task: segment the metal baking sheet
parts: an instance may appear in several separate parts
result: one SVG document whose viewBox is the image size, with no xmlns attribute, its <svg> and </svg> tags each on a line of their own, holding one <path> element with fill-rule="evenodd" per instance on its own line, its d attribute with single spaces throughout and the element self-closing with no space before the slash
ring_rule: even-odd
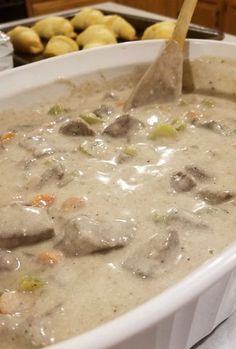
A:
<svg viewBox="0 0 236 349">
<path fill-rule="evenodd" d="M 224 36 L 222 32 L 217 30 L 196 25 L 190 25 L 190 27 L 187 36 L 189 38 L 200 39 L 223 40 Z M 116 11 L 115 13 L 121 16 L 129 22 L 136 29 L 138 40 L 142 35 L 145 29 L 154 23 L 161 22 L 160 20 L 138 16 Z M 19 52 L 15 51 L 13 56 L 14 62 L 14 66 L 18 66 L 30 63 L 44 59 L 46 59 L 42 54 L 34 55 L 26 54 Z M 22 25 L 31 26 L 37 21 L 41 18 L 56 14 L 50 14 L 46 16 L 28 18 L 24 20 L 6 23 L 5 25 L 0 26 L 0 30 L 7 32 L 8 31 L 17 25 Z M 72 9 L 74 10 L 57 13 L 59 15 L 69 19 L 73 17 L 80 9 Z M 106 10 L 101 10 L 105 15 L 114 14 L 114 12 Z M 123 40 L 119 42 L 124 42 Z M 99 8 L 99 6 L 96 7 Z"/>
</svg>

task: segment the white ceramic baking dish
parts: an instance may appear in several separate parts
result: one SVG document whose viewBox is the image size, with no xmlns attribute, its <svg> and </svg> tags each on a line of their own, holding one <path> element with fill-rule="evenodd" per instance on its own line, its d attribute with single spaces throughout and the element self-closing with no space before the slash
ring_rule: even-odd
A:
<svg viewBox="0 0 236 349">
<path fill-rule="evenodd" d="M 167 290 L 155 298 L 120 317 L 94 330 L 52 346 L 51 349 L 161 349 L 187 349 L 209 333 L 236 309 L 236 246 L 233 245 L 217 257 L 210 260 L 173 287 Z M 145 41 L 147 42 L 128 43 L 84 51 L 43 61 L 0 73 L 0 109 L 11 107 L 12 96 L 22 91 L 50 83 L 59 78 L 71 78 L 77 75 L 90 74 L 95 75 L 109 68 L 121 68 L 127 66 L 132 67 L 137 64 L 151 61 L 163 45 L 163 41 Z M 188 43 L 186 53 L 191 58 L 208 55 L 236 57 L 236 45 L 228 43 L 195 40 Z M 229 77 L 236 90 L 236 71 L 234 77 Z"/>
</svg>

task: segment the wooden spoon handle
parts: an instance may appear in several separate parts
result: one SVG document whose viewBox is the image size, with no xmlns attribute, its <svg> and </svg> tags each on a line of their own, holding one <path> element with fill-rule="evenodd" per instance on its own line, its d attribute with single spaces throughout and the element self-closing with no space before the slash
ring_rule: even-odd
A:
<svg viewBox="0 0 236 349">
<path fill-rule="evenodd" d="M 174 40 L 179 44 L 181 48 L 183 48 L 188 29 L 196 6 L 197 4 L 197 0 L 185 0 L 182 6 L 179 14 L 174 32 L 172 38 Z"/>
</svg>

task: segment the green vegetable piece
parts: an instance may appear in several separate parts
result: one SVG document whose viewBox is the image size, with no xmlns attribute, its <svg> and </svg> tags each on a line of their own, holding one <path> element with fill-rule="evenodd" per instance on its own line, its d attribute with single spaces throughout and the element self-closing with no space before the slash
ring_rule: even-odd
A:
<svg viewBox="0 0 236 349">
<path fill-rule="evenodd" d="M 158 224 L 159 223 L 166 223 L 166 222 L 168 218 L 168 216 L 166 215 L 162 215 L 156 212 L 154 212 L 152 217 L 154 222 L 154 223 Z"/>
<path fill-rule="evenodd" d="M 170 122 L 171 125 L 175 125 L 179 123 L 180 121 L 179 117 L 175 116 L 173 116 L 170 121 Z"/>
<path fill-rule="evenodd" d="M 187 126 L 185 122 L 184 122 L 178 117 L 173 117 L 171 120 L 171 126 L 172 124 L 177 131 L 181 131 L 185 130 Z"/>
<path fill-rule="evenodd" d="M 127 155 L 128 156 L 132 157 L 136 155 L 137 154 L 137 150 L 134 146 L 130 145 L 126 146 L 123 150 L 123 153 Z"/>
<path fill-rule="evenodd" d="M 86 122 L 91 125 L 100 123 L 102 122 L 101 118 L 97 117 L 94 113 L 90 112 L 89 113 L 83 114 L 80 115 L 80 119 L 81 118 Z"/>
<path fill-rule="evenodd" d="M 210 99 L 203 99 L 202 102 L 203 105 L 208 108 L 213 108 L 215 106 L 214 102 Z"/>
<path fill-rule="evenodd" d="M 178 133 L 175 127 L 174 127 L 169 124 L 166 124 L 162 123 L 164 124 L 158 124 L 155 126 L 154 126 L 149 135 L 149 139 L 154 140 L 155 140 L 158 138 L 166 137 L 167 138 L 175 138 L 178 134 Z"/>
<path fill-rule="evenodd" d="M 59 115 L 63 113 L 69 112 L 70 110 L 65 108 L 61 105 L 60 104 L 56 104 L 54 105 L 49 109 L 48 114 L 53 115 Z"/>
<path fill-rule="evenodd" d="M 44 282 L 39 278 L 31 276 L 22 276 L 19 281 L 19 291 L 25 291 L 30 292 L 40 288 L 44 286 Z"/>
<path fill-rule="evenodd" d="M 91 148 L 91 144 L 90 144 L 86 141 L 82 143 L 79 147 L 79 149 L 81 152 L 82 153 L 88 157 L 93 157 L 92 149 Z"/>
</svg>

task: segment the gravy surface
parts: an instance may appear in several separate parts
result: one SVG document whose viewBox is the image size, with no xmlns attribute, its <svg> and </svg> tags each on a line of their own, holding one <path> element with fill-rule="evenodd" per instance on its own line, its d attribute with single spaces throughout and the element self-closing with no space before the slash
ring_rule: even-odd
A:
<svg viewBox="0 0 236 349">
<path fill-rule="evenodd" d="M 1 349 L 6 349 L 43 347 L 89 330 L 114 318 L 155 296 L 188 274 L 191 270 L 229 245 L 235 238 L 235 165 L 236 137 L 235 100 L 193 93 L 184 94 L 181 100 L 174 103 L 143 107 L 124 114 L 122 107 L 132 88 L 131 84 L 108 83 L 92 93 L 88 85 L 85 89 L 73 88 L 70 96 L 59 100 L 54 104 L 43 104 L 34 108 L 0 113 L 1 130 L 0 215 L 0 333 Z"/>
</svg>

